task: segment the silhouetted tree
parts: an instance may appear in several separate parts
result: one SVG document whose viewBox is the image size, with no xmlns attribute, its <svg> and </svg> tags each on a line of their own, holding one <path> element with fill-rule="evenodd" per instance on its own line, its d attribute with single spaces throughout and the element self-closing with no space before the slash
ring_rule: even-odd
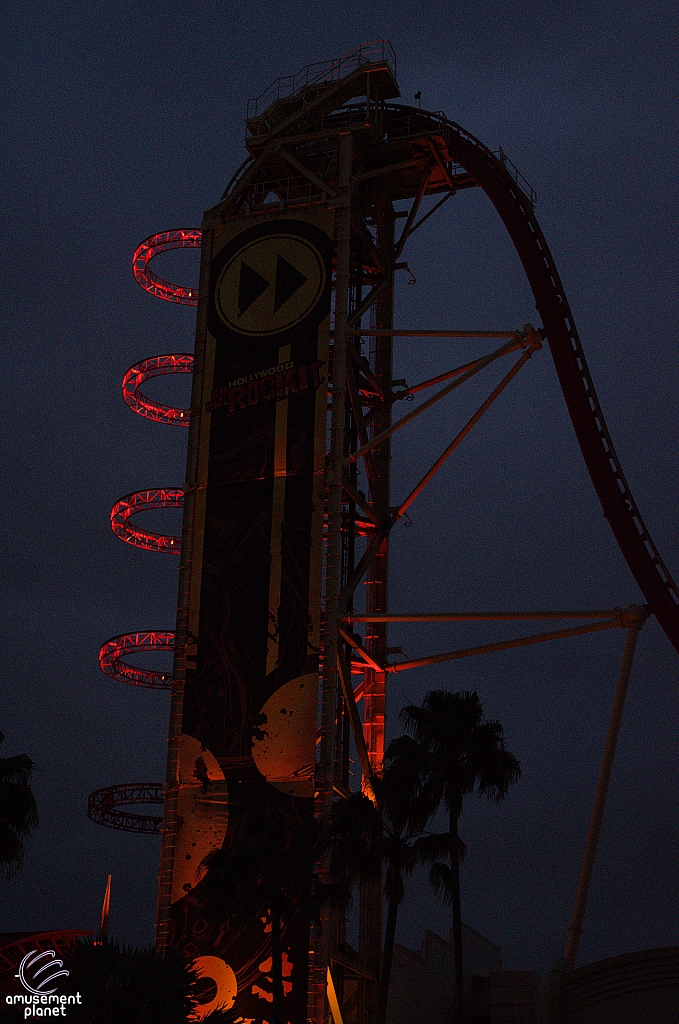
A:
<svg viewBox="0 0 679 1024">
<path fill-rule="evenodd" d="M 398 765 L 371 779 L 376 803 L 360 792 L 335 804 L 331 817 L 324 830 L 323 842 L 330 853 L 329 867 L 331 879 L 345 881 L 350 888 L 359 880 L 375 879 L 383 875 L 387 912 L 379 981 L 378 1004 L 376 1024 L 385 1023 L 398 911 L 404 896 L 405 880 L 419 863 L 429 863 L 444 855 L 447 848 L 440 837 L 425 834 L 414 806 L 420 792 L 420 762 L 416 748 L 411 759 L 401 758 Z"/>
<path fill-rule="evenodd" d="M 0 758 L 0 873 L 8 879 L 22 869 L 25 856 L 24 840 L 29 837 L 38 823 L 38 815 L 35 799 L 30 786 L 30 782 L 35 765 L 28 755 L 23 754 L 8 758 Z M 0 747 L 4 741 L 4 735 L 0 732 Z"/>
<path fill-rule="evenodd" d="M 520 764 L 514 755 L 505 748 L 502 725 L 496 720 L 483 721 L 483 708 L 476 692 L 452 692 L 442 689 L 429 691 L 421 707 L 409 703 L 399 717 L 413 737 L 405 736 L 390 745 L 385 761 L 396 769 L 401 762 L 409 765 L 415 761 L 420 765 L 421 787 L 415 809 L 416 823 L 423 825 L 443 804 L 449 816 L 449 832 L 442 836 L 447 846 L 447 862 L 434 863 L 429 874 L 432 884 L 452 908 L 455 976 L 456 1023 L 462 1020 L 464 991 L 463 981 L 459 862 L 465 850 L 458 833 L 458 824 L 465 798 L 476 790 L 497 804 L 503 800 L 509 788 L 520 776 Z"/>
</svg>

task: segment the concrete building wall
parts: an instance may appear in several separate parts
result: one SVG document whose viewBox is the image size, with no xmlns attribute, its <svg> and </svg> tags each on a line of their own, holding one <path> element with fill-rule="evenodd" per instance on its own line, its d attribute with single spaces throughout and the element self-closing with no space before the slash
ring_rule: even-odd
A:
<svg viewBox="0 0 679 1024">
<path fill-rule="evenodd" d="M 469 927 L 463 926 L 466 1020 L 472 1024 L 679 1024 L 679 947 L 639 951 L 590 964 L 563 975 L 559 965 L 542 980 L 532 971 L 503 971 L 499 948 Z M 427 930 L 420 950 L 416 952 L 398 944 L 395 948 L 386 1024 L 451 1024 L 455 984 L 452 943 Z"/>
<path fill-rule="evenodd" d="M 679 1020 L 679 946 L 642 951 L 612 958 L 578 968 L 561 977 L 561 1012 L 552 1013 L 548 1024 L 677 1024 Z"/>
<path fill-rule="evenodd" d="M 454 982 L 453 948 L 449 942 L 427 929 L 420 951 L 413 951 L 397 943 L 395 947 L 386 1024 L 450 1024 L 453 1010 Z M 499 948 L 473 929 L 463 923 L 463 965 L 466 992 L 472 993 L 475 977 L 490 978 L 491 972 L 503 970 Z"/>
</svg>

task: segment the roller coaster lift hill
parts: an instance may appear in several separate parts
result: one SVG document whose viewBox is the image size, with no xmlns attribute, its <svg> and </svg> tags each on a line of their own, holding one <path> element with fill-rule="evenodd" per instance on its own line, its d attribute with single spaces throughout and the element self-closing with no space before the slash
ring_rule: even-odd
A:
<svg viewBox="0 0 679 1024">
<path fill-rule="evenodd" d="M 357 755 L 364 792 L 381 769 L 388 676 L 419 667 L 609 629 L 625 629 L 626 644 L 565 955 L 566 970 L 575 962 L 636 639 L 651 614 L 679 653 L 679 592 L 641 518 L 612 443 L 561 281 L 534 211 L 536 195 L 502 150 L 496 153 L 443 114 L 401 104 L 391 45 L 381 40 L 278 80 L 247 105 L 245 158 L 200 229 L 161 231 L 140 244 L 133 256 L 133 276 L 151 296 L 197 308 L 196 352 L 146 357 L 127 370 L 122 397 L 133 411 L 154 422 L 189 429 L 186 483 L 135 491 L 118 500 L 110 513 L 113 532 L 125 542 L 149 551 L 181 556 L 176 629 L 136 629 L 110 638 L 100 649 L 100 669 L 118 682 L 171 692 L 166 782 L 109 786 L 90 795 L 89 817 L 112 828 L 162 835 L 156 944 L 181 947 L 216 985 L 217 997 L 246 1017 L 261 1021 L 271 938 L 259 929 L 235 936 L 227 921 L 214 933 L 196 910 L 202 856 L 232 841 L 243 805 L 269 807 L 273 800 L 289 822 L 325 814 L 334 799 L 352 791 L 351 754 Z M 388 607 L 389 533 L 490 407 L 545 344 L 549 349 L 584 461 L 611 530 L 647 603 L 625 609 L 393 611 Z M 496 209 L 520 258 L 542 325 L 483 330 L 467 324 L 439 330 L 393 324 L 394 285 L 409 239 L 458 192 L 479 187 Z M 321 1024 L 338 999 L 345 1024 L 363 1024 L 374 1016 L 382 930 L 380 886 L 366 883 L 361 890 L 359 948 L 348 955 L 344 921 L 331 917 L 318 929 L 296 911 L 282 923 L 288 976 L 285 1003 L 289 1024 Z M 408 494 L 391 495 L 391 437 L 494 363 L 508 365 L 504 376 Z M 389 623 L 453 621 L 555 622 L 558 628 L 406 660 L 386 644 Z M 479 355 L 411 387 L 392 377 L 393 345 L 410 337 L 477 340 Z M 177 248 L 201 248 L 200 285 L 195 290 L 165 281 L 150 269 L 155 256 Z M 171 373 L 193 373 L 191 409 L 172 408 L 147 397 L 147 381 Z M 270 724 L 291 702 L 304 726 L 299 735 L 281 729 L 263 745 L 249 739 L 235 718 L 264 714 Z M 182 536 L 155 533 L 134 524 L 136 514 L 160 508 L 183 508 Z M 174 650 L 172 674 L 135 666 L 135 654 Z M 147 804 L 163 805 L 163 817 L 132 809 Z M 234 610 L 240 602 L 249 609 L 247 627 Z"/>
</svg>

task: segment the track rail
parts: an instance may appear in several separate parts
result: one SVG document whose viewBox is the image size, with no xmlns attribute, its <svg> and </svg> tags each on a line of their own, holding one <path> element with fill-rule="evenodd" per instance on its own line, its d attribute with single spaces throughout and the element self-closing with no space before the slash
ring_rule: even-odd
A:
<svg viewBox="0 0 679 1024">
<path fill-rule="evenodd" d="M 163 805 L 163 787 L 161 783 L 138 783 L 105 787 L 90 794 L 88 800 L 88 817 L 96 823 L 115 829 L 124 831 L 160 835 L 162 828 L 162 816 L 138 814 L 121 809 L 130 806 L 142 804 Z"/>
<path fill-rule="evenodd" d="M 446 122 L 446 140 L 452 159 L 472 175 L 494 205 L 507 229 L 521 261 L 532 290 L 550 348 L 565 401 L 587 468 L 609 524 L 625 559 L 648 604 L 648 610 L 655 615 L 674 648 L 679 652 L 679 591 L 647 529 L 625 478 L 605 421 L 567 299 L 552 256 L 533 211 L 531 201 L 512 175 L 506 164 L 477 139 L 454 122 Z"/>
<path fill-rule="evenodd" d="M 130 685 L 154 689 L 171 690 L 172 674 L 138 667 L 121 660 L 130 654 L 163 651 L 174 651 L 175 631 L 146 631 L 121 634 L 110 639 L 101 647 L 99 657 L 100 668 L 107 676 Z"/>
<path fill-rule="evenodd" d="M 0 978 L 3 982 L 7 982 L 16 977 L 20 962 L 25 956 L 33 951 L 44 952 L 51 950 L 60 954 L 73 949 L 79 938 L 93 935 L 91 931 L 58 929 L 53 931 L 6 933 L 4 938 L 9 940 L 0 945 Z"/>
<path fill-rule="evenodd" d="M 99 654 L 99 667 L 109 677 L 131 685 L 160 690 L 171 690 L 172 674 L 143 668 L 124 661 L 125 656 L 154 651 L 174 651 L 175 631 L 148 630 L 121 634 L 111 638 L 102 645 Z M 131 805 L 162 805 L 164 801 L 163 785 L 155 783 L 138 783 L 103 788 L 91 793 L 88 799 L 88 817 L 96 823 L 124 831 L 151 834 L 162 834 L 162 815 L 145 815 L 125 810 Z M 162 508 L 183 508 L 184 494 L 180 488 L 157 488 L 129 493 L 113 505 L 110 518 L 112 531 L 127 543 L 150 551 L 181 553 L 180 536 L 153 533 L 133 525 L 130 520 L 136 513 Z M 191 373 L 193 369 L 193 354 L 180 353 L 149 357 L 131 366 L 123 377 L 122 390 L 124 401 L 133 411 L 155 422 L 189 426 L 190 410 L 167 406 L 149 399 L 143 394 L 142 385 L 151 378 L 170 373 Z M 168 283 L 149 271 L 151 258 L 164 251 L 184 247 L 195 248 L 201 246 L 202 232 L 178 230 L 158 233 L 138 245 L 133 258 L 133 272 L 138 283 L 150 293 L 169 301 L 190 305 L 197 305 L 197 291 Z"/>
<path fill-rule="evenodd" d="M 122 392 L 125 403 L 136 413 L 155 422 L 189 427 L 190 409 L 166 406 L 151 400 L 144 395 L 141 389 L 143 384 L 149 379 L 166 374 L 193 372 L 193 354 L 179 353 L 150 357 L 135 364 L 125 373 L 122 384 Z"/>
<path fill-rule="evenodd" d="M 196 248 L 201 246 L 202 231 L 198 229 L 174 229 L 155 234 L 144 240 L 137 248 L 133 256 L 133 271 L 135 279 L 148 292 L 167 301 L 193 306 L 197 305 L 198 297 L 198 289 L 173 284 L 164 280 L 151 271 L 149 265 L 152 259 L 160 253 L 177 248 Z"/>
<path fill-rule="evenodd" d="M 157 488 L 141 491 L 133 492 L 120 499 L 112 508 L 110 518 L 112 531 L 125 542 L 144 549 L 159 552 L 170 552 L 179 554 L 181 549 L 181 536 L 154 533 L 132 525 L 129 521 L 132 516 L 140 512 L 164 508 L 182 508 L 184 500 L 183 490 L 175 488 Z"/>
</svg>

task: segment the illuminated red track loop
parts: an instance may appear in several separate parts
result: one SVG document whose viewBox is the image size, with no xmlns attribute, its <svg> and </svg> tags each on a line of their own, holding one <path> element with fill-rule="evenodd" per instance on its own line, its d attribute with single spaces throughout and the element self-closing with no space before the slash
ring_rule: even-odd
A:
<svg viewBox="0 0 679 1024">
<path fill-rule="evenodd" d="M 140 388 L 146 381 L 154 377 L 174 373 L 193 373 L 193 355 L 180 353 L 150 357 L 135 364 L 125 373 L 122 384 L 122 394 L 127 405 L 136 413 L 156 422 L 167 424 L 174 424 L 189 427 L 190 409 L 166 406 L 151 400 L 144 395 Z"/>
<path fill-rule="evenodd" d="M 133 272 L 136 280 L 146 291 L 167 301 L 193 306 L 197 305 L 198 295 L 198 288 L 188 288 L 167 282 L 152 272 L 149 267 L 150 261 L 161 252 L 179 248 L 196 248 L 201 246 L 202 232 L 198 229 L 177 229 L 158 233 L 144 240 L 137 248 L 133 257 Z"/>
<path fill-rule="evenodd" d="M 124 662 L 122 658 L 130 654 L 160 651 L 174 651 L 175 632 L 171 631 L 144 631 L 146 632 L 126 633 L 109 639 L 101 648 L 99 656 L 99 664 L 102 671 L 109 677 L 131 685 L 164 690 L 171 690 L 172 680 L 171 673 L 137 667 Z"/>
<path fill-rule="evenodd" d="M 113 506 L 111 513 L 111 528 L 116 535 L 127 543 L 150 551 L 180 553 L 182 539 L 178 536 L 157 534 L 132 525 L 129 520 L 136 513 L 162 508 L 182 508 L 184 500 L 183 490 L 174 488 L 158 488 L 130 493 L 122 498 Z"/>
<path fill-rule="evenodd" d="M 106 787 L 89 794 L 88 802 L 88 817 L 98 824 L 124 831 L 152 834 L 162 834 L 162 816 L 142 815 L 120 809 L 135 804 L 163 805 L 163 787 L 161 783 L 139 783 Z"/>
</svg>

